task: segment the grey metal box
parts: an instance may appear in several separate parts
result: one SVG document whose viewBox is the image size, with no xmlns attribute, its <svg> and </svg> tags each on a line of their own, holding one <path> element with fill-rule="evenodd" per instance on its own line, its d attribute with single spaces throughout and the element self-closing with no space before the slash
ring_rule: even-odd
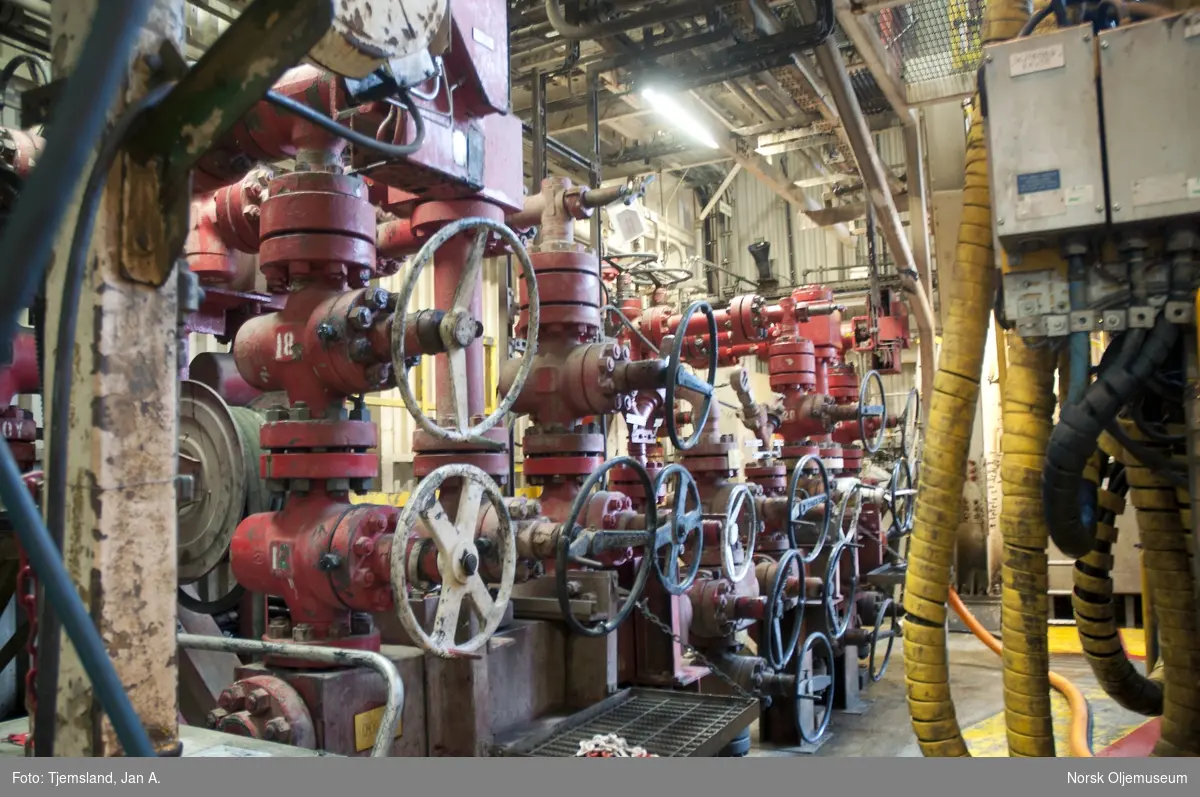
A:
<svg viewBox="0 0 1200 797">
<path fill-rule="evenodd" d="M 985 78 L 989 164 L 996 237 L 1009 252 L 1057 245 L 1063 234 L 1097 227 L 1106 223 L 1103 159 L 1100 143 L 1100 115 L 1095 77 L 1095 41 L 1083 27 L 1050 34 L 1028 37 L 985 48 Z"/>
<path fill-rule="evenodd" d="M 1114 225 L 1155 222 L 1200 212 L 1200 10 L 1138 23 L 1107 31 L 1099 36 L 1102 92 L 1108 159 L 1111 214 Z"/>
</svg>

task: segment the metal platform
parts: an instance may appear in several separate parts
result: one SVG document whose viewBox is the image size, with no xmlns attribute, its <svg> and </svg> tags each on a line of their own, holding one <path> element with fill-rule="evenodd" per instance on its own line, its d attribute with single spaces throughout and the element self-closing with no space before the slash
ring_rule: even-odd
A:
<svg viewBox="0 0 1200 797">
<path fill-rule="evenodd" d="M 498 750 L 499 755 L 526 757 L 574 757 L 579 749 L 579 742 L 600 734 L 612 733 L 624 739 L 632 746 L 641 746 L 651 753 L 663 757 L 713 757 L 753 722 L 759 716 L 759 702 L 736 697 L 689 693 L 666 690 L 631 688 L 618 693 L 598 704 L 560 721 L 552 726 L 532 733 Z"/>
</svg>

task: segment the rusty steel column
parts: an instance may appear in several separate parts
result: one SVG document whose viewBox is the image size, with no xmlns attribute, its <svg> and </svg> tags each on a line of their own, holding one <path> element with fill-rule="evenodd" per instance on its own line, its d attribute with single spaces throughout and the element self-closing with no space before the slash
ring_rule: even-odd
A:
<svg viewBox="0 0 1200 797">
<path fill-rule="evenodd" d="M 74 356 L 70 418 L 46 418 L 46 425 L 63 422 L 69 425 L 64 561 L 90 611 L 140 718 L 161 754 L 178 754 L 176 632 L 176 476 L 178 369 L 178 296 L 174 277 L 158 289 L 130 282 L 122 275 L 122 265 L 133 258 L 127 247 L 138 238 L 130 226 L 148 222 L 158 205 L 156 184 L 127 178 L 126 164 L 119 161 L 109 177 L 97 217 L 85 271 Z M 120 745 L 72 646 L 62 635 L 58 676 L 55 756 L 120 756 Z M 130 65 L 111 65 L 129 72 L 115 115 L 147 91 L 148 74 L 143 58 L 168 41 L 183 49 L 185 30 L 185 0 L 156 0 Z M 54 78 L 66 77 L 76 61 L 101 0 L 78 0 L 52 6 L 52 45 Z M 57 242 L 48 281 L 47 346 L 55 342 L 68 252 L 81 186 L 62 186 L 62 191 L 77 195 Z"/>
</svg>

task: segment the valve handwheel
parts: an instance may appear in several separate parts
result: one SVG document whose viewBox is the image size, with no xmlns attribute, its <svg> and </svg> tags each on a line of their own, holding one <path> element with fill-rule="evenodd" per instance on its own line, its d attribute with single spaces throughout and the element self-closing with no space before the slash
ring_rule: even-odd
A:
<svg viewBox="0 0 1200 797">
<path fill-rule="evenodd" d="M 441 658 L 451 658 L 478 650 L 492 637 L 504 616 L 515 580 L 516 546 L 514 527 L 500 490 L 489 476 L 479 468 L 466 464 L 450 464 L 438 468 L 421 480 L 402 511 L 397 523 L 397 533 L 391 549 L 391 571 L 399 619 L 412 640 L 421 648 Z M 408 558 L 408 535 L 413 532 L 433 541 L 438 553 L 437 564 L 441 579 L 438 605 L 431 632 L 427 633 L 414 613 L 407 598 Z M 481 556 L 475 535 L 484 498 L 491 504 L 496 516 L 495 541 L 499 550 L 501 577 L 496 596 L 492 596 L 480 573 Z M 463 643 L 455 642 L 463 600 L 469 600 L 479 623 L 479 632 Z M 460 491 L 455 519 L 451 522 L 437 496 L 437 491 L 447 480 L 460 481 Z"/>
<path fill-rule="evenodd" d="M 748 485 L 740 483 L 734 487 L 729 496 L 721 530 L 721 550 L 723 575 L 733 583 L 740 583 L 753 565 L 753 554 L 759 530 L 759 524 L 755 499 Z M 735 564 L 736 548 L 740 542 L 744 559 L 740 567 Z"/>
<path fill-rule="evenodd" d="M 861 484 L 857 484 L 845 494 L 839 516 L 841 535 L 829 555 L 824 582 L 824 601 L 830 636 L 833 640 L 840 640 L 848 630 L 853 616 L 860 577 L 859 573 L 858 550 L 861 545 L 854 541 L 857 534 L 857 527 L 862 508 Z M 843 558 L 851 556 L 850 581 L 842 591 L 844 613 L 839 611 L 835 587 Z M 853 501 L 856 507 L 847 532 L 847 513 Z"/>
<path fill-rule="evenodd" d="M 677 451 L 691 450 L 699 441 L 711 409 L 715 387 L 718 363 L 717 338 L 717 323 L 711 305 L 700 300 L 690 305 L 684 313 L 676 330 L 667 368 L 665 402 L 666 424 L 669 437 Z M 707 319 L 708 335 L 708 378 L 704 381 L 684 369 L 685 363 L 683 355 L 690 319 L 697 312 L 703 313 Z M 676 410 L 676 394 L 680 387 L 702 396 L 702 410 L 697 411 L 693 403 L 692 420 L 693 432 L 686 442 L 680 437 Z"/>
<path fill-rule="evenodd" d="M 872 370 L 865 375 L 860 390 L 858 419 L 860 438 L 867 453 L 872 454 L 878 452 L 886 435 L 887 417 L 886 396 L 881 375 L 876 371 Z M 873 436 L 869 436 L 867 426 L 870 418 L 878 419 L 878 425 Z"/>
<path fill-rule="evenodd" d="M 671 499 L 670 516 L 662 525 L 661 531 L 665 531 L 668 544 L 656 549 L 653 559 L 656 572 L 664 589 L 669 593 L 677 596 L 685 594 L 692 585 L 699 570 L 703 545 L 703 511 L 698 486 L 689 471 L 677 462 L 664 468 L 655 479 L 654 491 L 648 495 L 660 495 L 670 479 L 675 479 L 674 489 L 670 490 Z M 690 553 L 691 558 L 681 579 L 679 561 Z M 689 544 L 689 539 L 694 540 L 694 544 Z"/>
<path fill-rule="evenodd" d="M 436 439 L 453 442 L 469 442 L 491 448 L 497 447 L 497 443 L 482 436 L 505 417 L 519 396 L 532 369 L 536 352 L 539 323 L 539 294 L 532 262 L 520 238 L 506 224 L 485 218 L 471 217 L 454 221 L 432 236 L 411 261 L 397 300 L 391 333 L 392 359 L 398 389 L 407 409 L 420 427 Z M 489 237 L 494 233 L 508 245 L 519 261 L 528 296 L 528 326 L 525 349 L 512 385 L 495 410 L 478 424 L 471 426 L 468 405 L 469 386 L 466 369 L 466 350 L 477 338 L 477 320 L 472 316 L 471 309 Z M 404 347 L 409 315 L 408 306 L 423 268 L 432 262 L 437 249 L 453 238 L 470 230 L 477 230 L 467 256 L 462 280 L 455 295 L 453 305 L 440 321 L 439 335 L 451 365 L 450 391 L 454 412 L 454 427 L 442 427 L 424 414 L 412 391 L 408 377 L 409 366 Z"/>
<path fill-rule="evenodd" d="M 888 496 L 892 520 L 888 535 L 889 539 L 896 539 L 912 530 L 915 508 L 915 492 L 912 470 L 907 459 L 902 457 L 893 467 Z"/>
<path fill-rule="evenodd" d="M 829 474 L 819 456 L 809 454 L 800 459 L 793 469 L 789 484 L 787 510 L 787 535 L 792 549 L 799 549 L 800 541 L 797 534 L 797 527 L 802 524 L 812 525 L 803 518 L 819 506 L 823 507 L 823 517 L 820 523 L 820 532 L 816 541 L 807 554 L 801 556 L 804 564 L 811 564 L 821 554 L 828 536 L 833 514 L 833 501 Z M 801 482 L 820 477 L 821 483 L 821 493 L 811 493 Z"/>
<path fill-rule="evenodd" d="M 798 578 L 801 606 L 804 601 L 807 567 L 793 548 L 785 552 L 774 567 L 774 574 L 767 591 L 767 602 L 763 619 L 764 633 L 760 653 L 769 665 L 778 672 L 785 668 L 796 650 L 802 628 L 803 612 L 799 607 L 792 607 L 792 619 L 785 637 L 783 629 L 783 616 L 789 610 L 786 592 L 787 582 L 793 577 Z"/>
<path fill-rule="evenodd" d="M 654 495 L 655 485 L 644 466 L 634 458 L 623 456 L 609 460 L 590 475 L 580 488 L 566 519 L 561 525 L 555 568 L 556 592 L 565 623 L 572 632 L 585 637 L 602 637 L 608 635 L 624 622 L 638 602 L 648 580 L 658 548 L 670 543 L 666 532 L 659 533 L 656 505 L 654 501 L 647 502 L 646 528 L 639 530 L 613 531 L 587 529 L 588 538 L 580 539 L 585 529 L 580 522 L 585 516 L 595 488 L 602 485 L 608 473 L 615 468 L 627 468 L 635 474 L 648 497 Z M 567 573 L 573 563 L 590 554 L 631 547 L 644 549 L 640 564 L 625 600 L 610 618 L 586 624 L 574 616 Z"/>
<path fill-rule="evenodd" d="M 827 730 L 832 716 L 835 691 L 835 662 L 833 648 L 829 638 L 819 632 L 814 632 L 807 637 L 796 657 L 796 670 L 793 697 L 796 710 L 797 730 L 802 740 L 810 745 L 817 745 Z M 815 729 L 811 731 L 802 720 L 801 706 L 805 702 L 812 702 L 814 711 L 823 708 L 823 713 Z M 818 674 L 819 665 L 825 670 L 822 674 Z"/>
<path fill-rule="evenodd" d="M 914 461 L 920 434 L 921 404 L 919 391 L 914 387 L 908 395 L 900 424 L 902 456 L 909 461 Z"/>
<path fill-rule="evenodd" d="M 869 661 L 869 674 L 873 682 L 879 682 L 885 675 L 893 650 L 896 637 L 900 635 L 899 616 L 898 607 L 891 598 L 885 598 L 880 604 L 875 617 L 874 627 L 870 636 Z M 887 644 L 881 662 L 877 665 L 876 661 L 878 644 L 881 632 L 886 633 Z M 891 620 L 890 629 L 883 631 L 884 622 L 890 616 Z"/>
</svg>

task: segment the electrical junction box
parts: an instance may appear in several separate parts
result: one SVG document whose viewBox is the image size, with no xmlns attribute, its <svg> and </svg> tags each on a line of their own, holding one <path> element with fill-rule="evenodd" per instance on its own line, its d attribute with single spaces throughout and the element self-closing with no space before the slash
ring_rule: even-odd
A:
<svg viewBox="0 0 1200 797">
<path fill-rule="evenodd" d="M 1057 246 L 1065 236 L 1100 227 L 1106 223 L 1106 204 L 1095 59 L 1095 42 L 1088 28 L 1074 28 L 1050 34 L 1021 38 L 985 48 L 984 63 L 987 120 L 986 125 L 995 235 L 1005 251 L 1015 252 Z"/>
<path fill-rule="evenodd" d="M 1101 33 L 1099 57 L 1109 177 L 1110 212 L 1114 226 L 1149 224 L 1200 214 L 1200 10 L 1122 26 Z"/>
</svg>

